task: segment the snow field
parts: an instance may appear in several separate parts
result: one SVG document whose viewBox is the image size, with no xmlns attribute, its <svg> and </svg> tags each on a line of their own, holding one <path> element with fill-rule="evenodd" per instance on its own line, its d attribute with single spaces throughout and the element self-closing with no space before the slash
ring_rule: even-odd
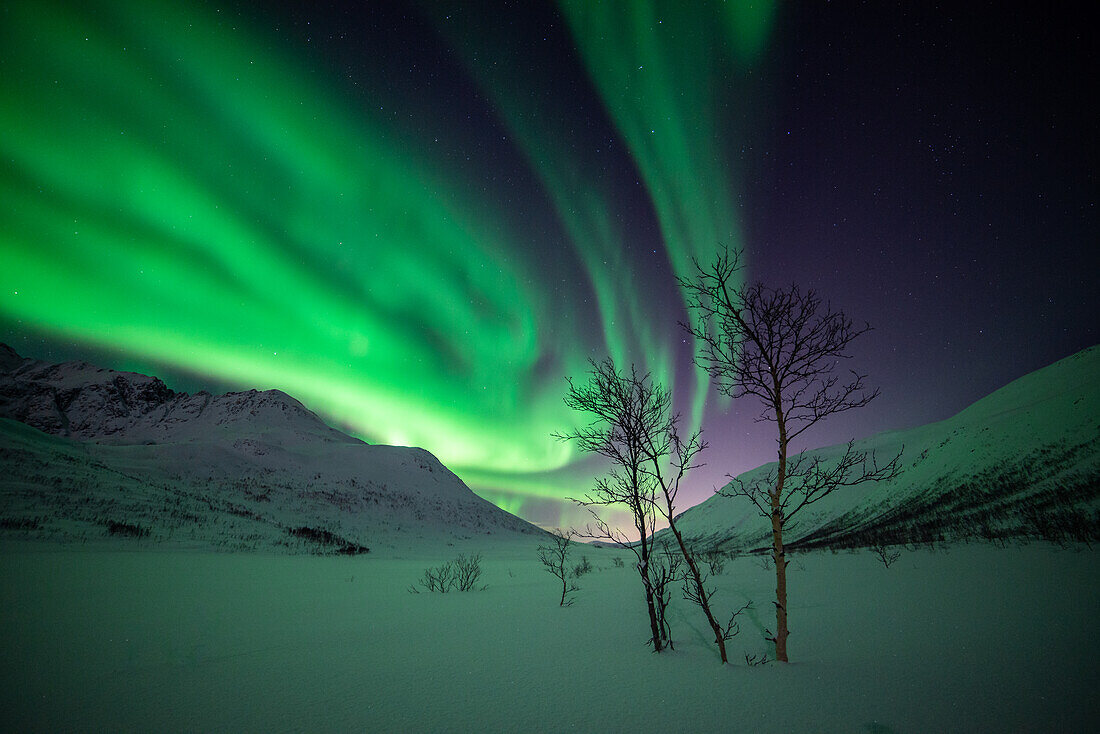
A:
<svg viewBox="0 0 1100 734">
<path fill-rule="evenodd" d="M 475 547 L 422 548 L 417 557 L 328 558 L 234 554 L 46 550 L 34 546 L 6 548 L 0 557 L 3 584 L 0 693 L 5 728 L 22 731 L 656 731 L 863 732 L 1086 731 L 1098 720 L 1097 555 L 1040 545 L 1003 549 L 975 545 L 907 552 L 888 570 L 868 553 L 794 555 L 790 573 L 792 664 L 747 668 L 742 655 L 766 650 L 761 630 L 775 623 L 770 603 L 775 575 L 756 558 L 738 557 L 717 579 L 717 610 L 729 610 L 752 598 L 756 606 L 729 645 L 733 665 L 722 667 L 700 612 L 675 598 L 670 612 L 676 651 L 655 656 L 644 646 L 647 626 L 639 581 L 632 567 L 613 568 L 609 549 L 573 548 L 571 562 L 586 554 L 598 570 L 582 577 L 574 607 L 558 608 L 556 580 L 535 561 L 534 544 L 485 546 L 484 591 L 441 595 L 406 591 L 425 569 Z"/>
</svg>

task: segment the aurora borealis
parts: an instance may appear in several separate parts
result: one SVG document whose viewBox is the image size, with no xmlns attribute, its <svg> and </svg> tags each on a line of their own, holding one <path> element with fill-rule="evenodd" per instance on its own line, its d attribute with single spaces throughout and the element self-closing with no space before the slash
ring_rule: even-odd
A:
<svg viewBox="0 0 1100 734">
<path fill-rule="evenodd" d="M 609 350 L 622 360 L 637 360 L 669 382 L 676 378 L 668 347 L 675 319 L 662 316 L 641 285 L 648 277 L 623 252 L 624 231 L 614 217 L 615 196 L 580 150 L 571 153 L 561 132 L 573 110 L 554 116 L 508 92 L 506 83 L 475 61 L 479 45 L 507 46 L 511 38 L 464 29 L 453 39 L 505 119 L 561 225 L 559 262 L 547 262 L 498 192 L 471 192 L 466 169 L 490 169 L 485 161 L 452 161 L 432 153 L 424 132 L 388 118 L 385 92 L 348 100 L 337 79 L 313 79 L 245 22 L 228 22 L 218 9 L 144 3 L 16 5 L 4 26 L 5 74 L 3 105 L 4 314 L 46 332 L 241 385 L 276 386 L 369 441 L 426 446 L 469 482 L 512 509 L 507 495 L 568 493 L 559 480 L 537 478 L 567 466 L 575 457 L 549 435 L 572 421 L 561 399 L 562 376 L 582 372 L 588 356 Z M 691 160 L 708 161 L 709 185 L 722 180 L 723 163 L 710 155 L 716 109 L 697 108 L 708 129 L 696 138 L 671 98 L 656 110 L 646 102 L 688 82 L 693 71 L 684 46 L 661 48 L 650 21 L 619 12 L 595 18 L 581 3 L 565 9 L 608 95 L 608 104 L 655 202 L 663 239 L 652 238 L 654 261 L 670 260 L 678 273 L 701 245 L 737 236 L 722 187 L 711 193 L 684 168 Z M 724 18 L 741 55 L 760 51 L 763 18 Z M 603 29 L 626 31 L 614 41 L 616 64 L 598 55 L 609 47 L 587 38 Z M 709 24 L 708 13 L 678 13 L 672 21 Z M 691 102 L 701 104 L 711 86 L 697 79 Z M 644 56 L 652 67 L 632 83 L 633 63 Z"/>
<path fill-rule="evenodd" d="M 869 344 L 870 369 L 903 395 L 910 353 L 927 351 L 925 342 L 899 338 L 901 318 L 930 323 L 944 305 L 919 244 L 940 237 L 935 253 L 959 247 L 940 210 L 925 206 L 906 222 L 919 236 L 870 216 L 870 179 L 882 178 L 883 201 L 911 164 L 884 141 L 923 138 L 941 151 L 935 166 L 959 169 L 959 151 L 912 122 L 884 120 L 866 139 L 821 142 L 831 120 L 820 107 L 831 78 L 810 89 L 806 69 L 828 68 L 828 55 L 801 60 L 808 48 L 827 47 L 771 3 L 564 2 L 503 5 L 427 2 L 295 6 L 116 0 L 112 2 L 18 2 L 5 5 L 0 31 L 0 319 L 7 340 L 30 337 L 69 356 L 84 347 L 117 356 L 115 366 L 176 375 L 185 390 L 206 384 L 282 389 L 342 428 L 371 441 L 426 447 L 482 495 L 536 523 L 557 524 L 597 469 L 549 437 L 575 420 L 562 401 L 564 376 L 583 373 L 588 357 L 634 361 L 674 388 L 679 409 L 723 448 L 708 481 L 722 477 L 746 432 L 690 365 L 691 348 L 676 326 L 684 314 L 674 280 L 721 243 L 746 246 L 755 272 L 824 284 L 862 317 L 884 324 L 884 341 Z M 1081 283 L 1066 284 L 1060 260 L 1047 276 L 1074 315 L 1096 313 Z M 894 398 L 868 424 L 876 430 L 930 417 L 906 398 Z M 1025 245 L 987 240 L 974 225 L 971 272 L 989 272 L 988 253 L 1010 255 Z M 852 283 L 839 276 L 852 250 L 872 253 Z M 840 216 L 871 221 L 863 232 L 836 240 Z M 964 375 L 966 389 L 941 405 L 979 397 L 987 381 Z M 856 170 L 860 155 L 882 145 L 883 170 Z M 1047 352 L 1096 339 L 1081 327 Z M 848 204 L 835 201 L 836 182 L 861 186 Z M 966 320 L 992 330 L 998 304 Z M 1071 235 L 1096 233 L 1092 208 Z M 739 462 L 756 460 L 766 442 L 757 441 Z M 1018 352 L 1001 332 L 998 354 Z M 1027 297 L 1008 311 L 1035 313 Z M 857 156 L 849 171 L 843 145 Z"/>
</svg>

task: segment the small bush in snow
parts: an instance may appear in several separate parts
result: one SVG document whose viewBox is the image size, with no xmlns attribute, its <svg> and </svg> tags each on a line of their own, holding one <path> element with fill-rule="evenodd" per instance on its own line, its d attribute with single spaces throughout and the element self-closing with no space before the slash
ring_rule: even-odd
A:
<svg viewBox="0 0 1100 734">
<path fill-rule="evenodd" d="M 698 557 L 702 561 L 708 565 L 710 575 L 721 575 L 724 571 L 726 557 L 720 552 L 716 550 L 712 550 L 706 552 L 700 553 Z"/>
<path fill-rule="evenodd" d="M 451 561 L 446 562 L 439 566 L 426 568 L 422 577 L 417 583 L 425 590 L 431 592 L 446 593 L 453 590 L 461 591 L 482 590 L 488 587 L 483 586 L 479 589 L 475 586 L 482 573 L 480 566 L 481 555 L 468 556 L 462 555 Z M 419 593 L 417 586 L 413 585 L 408 588 L 411 593 Z"/>
<path fill-rule="evenodd" d="M 470 557 L 463 555 L 459 555 L 453 562 L 455 570 L 455 584 L 458 591 L 467 591 L 474 590 L 475 586 L 481 575 L 482 571 L 480 565 L 481 556 L 478 554 Z"/>
<path fill-rule="evenodd" d="M 587 556 L 582 556 L 581 561 L 576 564 L 573 569 L 573 573 L 574 577 L 578 578 L 587 573 L 591 572 L 593 568 Z"/>
<path fill-rule="evenodd" d="M 901 551 L 891 551 L 887 545 L 881 543 L 871 546 L 871 551 L 883 564 L 887 569 L 893 563 L 899 559 L 901 555 Z"/>
<path fill-rule="evenodd" d="M 745 653 L 745 661 L 747 665 L 751 667 L 765 664 L 769 662 L 766 652 L 760 655 Z"/>
<path fill-rule="evenodd" d="M 120 537 L 127 537 L 140 538 L 147 537 L 151 534 L 149 529 L 133 524 L 123 522 L 109 521 L 107 525 L 109 535 Z"/>
</svg>

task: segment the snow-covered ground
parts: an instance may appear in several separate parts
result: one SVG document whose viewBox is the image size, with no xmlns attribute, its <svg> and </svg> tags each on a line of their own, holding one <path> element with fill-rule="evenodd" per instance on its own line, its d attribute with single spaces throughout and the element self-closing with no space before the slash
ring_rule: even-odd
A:
<svg viewBox="0 0 1100 734">
<path fill-rule="evenodd" d="M 0 550 L 0 660 L 0 720 L 12 731 L 423 731 L 1080 732 L 1096 730 L 1100 607 L 1097 553 L 1038 544 L 1000 549 L 985 544 L 906 552 L 888 570 L 868 552 L 796 554 L 791 564 L 791 665 L 746 666 L 741 656 L 766 651 L 761 629 L 774 620 L 769 601 L 775 576 L 755 557 L 738 557 L 716 578 L 720 610 L 756 602 L 729 648 L 735 664 L 721 666 L 700 614 L 677 598 L 670 612 L 676 651 L 653 655 L 644 644 L 647 626 L 639 583 L 629 564 L 613 566 L 614 550 L 577 547 L 570 558 L 586 554 L 598 569 L 582 578 L 574 606 L 560 609 L 555 581 L 535 561 L 534 540 L 423 547 L 414 554 L 322 557 L 165 551 L 93 551 L 9 543 Z M 479 548 L 485 553 L 484 591 L 440 595 L 407 591 L 427 566 Z"/>
</svg>

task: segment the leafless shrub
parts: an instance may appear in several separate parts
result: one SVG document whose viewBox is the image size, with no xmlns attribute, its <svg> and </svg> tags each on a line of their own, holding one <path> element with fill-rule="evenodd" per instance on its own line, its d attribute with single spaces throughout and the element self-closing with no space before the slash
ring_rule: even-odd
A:
<svg viewBox="0 0 1100 734">
<path fill-rule="evenodd" d="M 722 575 L 725 567 L 726 556 L 719 551 L 715 550 L 698 553 L 698 558 L 707 565 L 711 575 Z"/>
<path fill-rule="evenodd" d="M 422 577 L 417 583 L 425 590 L 429 592 L 446 593 L 453 590 L 461 591 L 484 590 L 485 586 L 477 589 L 476 584 L 482 573 L 480 566 L 481 555 L 470 556 L 460 555 L 455 559 L 444 563 L 439 566 L 426 568 Z M 411 593 L 420 593 L 414 584 L 408 588 Z"/>
<path fill-rule="evenodd" d="M 480 553 L 472 556 L 459 555 L 454 561 L 455 573 L 455 584 L 458 591 L 468 591 L 475 590 L 478 581 L 482 573 L 480 562 L 481 558 Z"/>
<path fill-rule="evenodd" d="M 555 530 L 553 534 L 553 545 L 540 545 L 537 549 L 537 557 L 547 571 L 560 580 L 562 584 L 562 592 L 559 606 L 571 606 L 574 600 L 567 596 L 580 588 L 573 582 L 569 581 L 569 574 L 566 567 L 568 552 L 576 532 L 571 529 L 567 531 Z"/>
<path fill-rule="evenodd" d="M 582 556 L 581 561 L 574 566 L 572 570 L 574 577 L 578 578 L 592 571 L 593 568 L 587 556 Z"/>
<path fill-rule="evenodd" d="M 890 550 L 889 546 L 880 543 L 871 546 L 871 551 L 883 564 L 887 568 L 901 557 L 901 552 Z"/>
</svg>

